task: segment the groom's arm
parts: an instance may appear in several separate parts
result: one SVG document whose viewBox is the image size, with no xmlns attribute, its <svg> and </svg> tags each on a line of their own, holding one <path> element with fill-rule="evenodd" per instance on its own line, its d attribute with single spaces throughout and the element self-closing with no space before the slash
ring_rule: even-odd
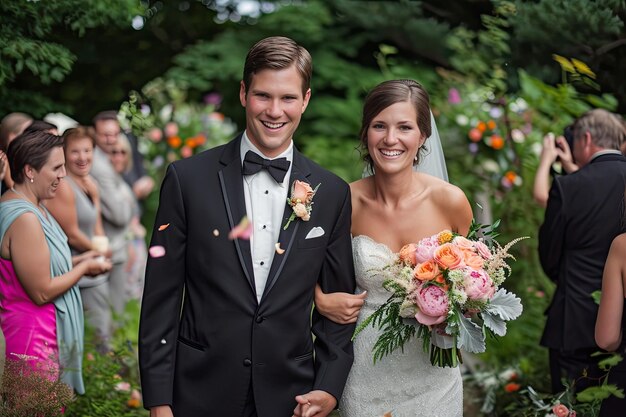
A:
<svg viewBox="0 0 626 417">
<path fill-rule="evenodd" d="M 169 166 L 161 188 L 159 207 L 157 213 L 150 247 L 162 246 L 165 253 L 159 257 L 149 256 L 147 263 L 145 284 L 141 310 L 139 336 L 139 360 L 144 407 L 148 408 L 161 405 L 172 405 L 173 387 L 177 340 L 185 273 L 185 259 L 187 231 L 184 206 L 180 183 L 175 165 Z"/>
<path fill-rule="evenodd" d="M 313 389 L 327 392 L 334 396 L 338 402 L 341 397 L 345 383 L 353 361 L 353 350 L 351 338 L 355 327 L 355 324 L 338 324 L 321 315 L 315 308 L 312 315 L 312 330 L 316 337 L 315 344 L 315 360 L 316 374 Z M 343 200 L 338 218 L 330 236 L 323 264 L 318 282 L 322 290 L 327 293 L 334 292 L 343 292 L 354 293 L 355 287 L 355 278 L 350 234 L 351 224 L 351 200 L 349 187 L 344 183 L 345 188 Z"/>
</svg>

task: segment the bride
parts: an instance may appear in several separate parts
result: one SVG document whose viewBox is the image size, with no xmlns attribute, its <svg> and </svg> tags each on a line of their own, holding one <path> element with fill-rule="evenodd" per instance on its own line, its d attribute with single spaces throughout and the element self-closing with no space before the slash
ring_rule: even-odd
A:
<svg viewBox="0 0 626 417">
<path fill-rule="evenodd" d="M 365 100 L 360 138 L 365 160 L 375 173 L 351 184 L 353 252 L 358 290 L 356 295 L 341 293 L 324 294 L 316 288 L 316 306 L 321 313 L 338 322 L 360 322 L 386 301 L 390 294 L 382 288 L 383 277 L 376 272 L 394 260 L 402 246 L 448 229 L 463 235 L 467 234 L 472 217 L 471 207 L 463 191 L 439 178 L 446 178 L 443 156 L 436 131 L 431 137 L 431 116 L 428 94 L 420 84 L 411 80 L 394 80 L 381 83 L 372 90 Z M 339 404 L 341 417 L 379 417 L 388 412 L 394 417 L 413 416 L 462 416 L 462 382 L 459 368 L 441 368 L 432 366 L 420 340 L 414 339 L 374 365 L 372 357 L 372 347 L 379 334 L 377 329 L 368 326 L 354 341 L 354 363 Z M 426 154 L 426 145 L 433 149 L 426 159 L 430 165 L 425 170 L 440 177 L 421 172 L 421 161 Z M 428 138 L 436 143 L 426 143 Z"/>
</svg>

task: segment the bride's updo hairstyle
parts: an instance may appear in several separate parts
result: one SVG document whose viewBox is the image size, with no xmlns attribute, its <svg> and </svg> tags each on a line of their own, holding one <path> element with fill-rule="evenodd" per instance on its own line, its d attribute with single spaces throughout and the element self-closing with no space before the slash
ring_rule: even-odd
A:
<svg viewBox="0 0 626 417">
<path fill-rule="evenodd" d="M 422 135 L 427 139 L 431 134 L 431 122 L 429 100 L 429 96 L 427 92 L 420 84 L 413 80 L 404 79 L 406 80 L 391 80 L 382 82 L 370 91 L 364 102 L 362 122 L 360 133 L 360 137 L 363 159 L 370 168 L 373 168 L 371 156 L 369 155 L 367 143 L 367 135 L 370 123 L 381 112 L 388 107 L 396 103 L 408 101 L 413 105 L 417 115 L 417 124 Z M 420 153 L 427 152 L 424 145 L 419 150 L 414 165 L 419 164 L 421 157 Z"/>
</svg>

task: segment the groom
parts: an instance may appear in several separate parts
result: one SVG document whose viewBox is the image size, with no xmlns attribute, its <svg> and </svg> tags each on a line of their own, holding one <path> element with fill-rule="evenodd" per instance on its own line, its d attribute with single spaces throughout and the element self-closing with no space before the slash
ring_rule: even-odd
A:
<svg viewBox="0 0 626 417">
<path fill-rule="evenodd" d="M 301 155 L 291 141 L 310 99 L 311 58 L 308 51 L 287 37 L 269 37 L 255 44 L 247 54 L 239 96 L 246 113 L 246 130 L 228 144 L 171 164 L 164 178 L 151 246 L 163 246 L 165 254 L 148 260 L 139 334 L 140 366 L 144 403 L 153 416 L 287 417 L 297 415 L 326 416 L 337 405 L 352 363 L 351 325 L 337 325 L 312 309 L 315 284 L 319 283 L 325 292 L 353 292 L 355 286 L 350 237 L 351 203 L 348 184 Z M 301 181 L 297 190 L 317 187 L 310 211 L 295 210 L 285 202 L 292 196 L 294 181 Z M 229 233 L 246 215 L 254 227 L 249 241 L 244 235 L 229 240 Z M 296 217 L 285 227 L 292 214 Z"/>
</svg>

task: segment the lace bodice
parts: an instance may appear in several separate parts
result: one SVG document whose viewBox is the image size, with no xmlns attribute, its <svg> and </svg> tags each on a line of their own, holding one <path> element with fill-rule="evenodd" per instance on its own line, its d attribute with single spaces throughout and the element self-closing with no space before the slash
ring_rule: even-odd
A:
<svg viewBox="0 0 626 417">
<path fill-rule="evenodd" d="M 392 417 L 462 417 L 462 384 L 460 370 L 456 368 L 439 368 L 431 365 L 427 354 L 422 350 L 421 341 L 415 338 L 405 345 L 403 351 L 398 350 L 374 364 L 372 357 L 372 347 L 379 334 L 377 329 L 369 327 L 361 332 L 354 341 L 355 360 L 339 405 L 341 417 L 381 417 L 384 413 L 392 411 Z M 384 279 L 380 271 L 384 266 L 394 261 L 397 256 L 386 245 L 379 243 L 364 235 L 353 237 L 352 243 L 357 285 L 359 291 L 368 290 L 368 295 L 359 317 L 359 323 L 387 300 L 390 294 L 381 286 Z"/>
</svg>

